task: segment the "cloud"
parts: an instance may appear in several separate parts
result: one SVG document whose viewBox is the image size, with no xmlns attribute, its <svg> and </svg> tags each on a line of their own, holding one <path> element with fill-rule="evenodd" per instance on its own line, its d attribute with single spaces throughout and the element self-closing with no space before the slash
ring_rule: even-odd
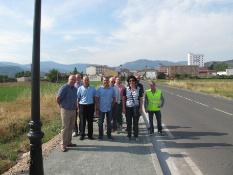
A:
<svg viewBox="0 0 233 175">
<path fill-rule="evenodd" d="M 119 16 L 123 27 L 111 33 L 113 39 L 121 41 L 118 45 L 118 52 L 112 53 L 112 51 L 103 53 L 104 57 L 111 57 L 117 59 L 122 62 L 127 59 L 132 58 L 173 59 L 179 60 L 186 59 L 186 55 L 188 52 L 201 53 L 206 55 L 206 59 L 215 58 L 232 58 L 231 52 L 233 44 L 232 34 L 233 34 L 233 12 L 228 9 L 223 8 L 223 10 L 207 10 L 213 1 L 202 1 L 189 0 L 185 1 L 173 0 L 159 1 L 149 0 L 141 1 L 129 0 L 128 4 Z M 222 3 L 219 1 L 214 1 L 216 3 Z"/>
<path fill-rule="evenodd" d="M 97 32 L 91 29 L 79 29 L 75 30 L 70 30 L 58 32 L 55 32 L 56 35 L 62 35 L 64 40 L 67 41 L 72 41 L 76 39 L 80 36 L 84 36 L 87 35 L 85 36 L 96 35 L 97 33 Z"/>
<path fill-rule="evenodd" d="M 233 41 L 233 22 L 233 4 L 232 0 L 137 0 L 120 1 L 96 0 L 89 1 L 83 0 L 57 0 L 55 4 L 53 0 L 47 0 L 42 3 L 42 49 L 41 59 L 51 59 L 65 63 L 72 63 L 83 62 L 105 64 L 115 66 L 140 58 L 174 60 L 172 61 L 185 60 L 188 52 L 204 54 L 206 60 L 221 60 L 232 59 Z M 32 29 L 33 17 L 27 14 L 33 13 L 28 6 L 26 11 L 21 9 L 26 4 L 26 0 L 22 1 L 23 2 L 18 8 L 0 4 L 0 15 L 4 21 L 0 19 L 0 22 L 4 24 L 4 29 L 0 29 L 0 50 L 10 55 L 19 54 L 16 58 L 24 55 L 20 52 L 26 48 L 27 52 L 31 49 Z M 23 56 L 29 58 L 32 56 Z M 9 21 L 12 23 L 8 26 Z"/>
<path fill-rule="evenodd" d="M 54 26 L 55 20 L 55 18 L 47 16 L 42 16 L 41 23 L 41 29 L 45 31 L 51 30 Z"/>
<path fill-rule="evenodd" d="M 0 46 L 4 46 L 5 45 L 10 47 L 10 45 L 12 46 L 16 45 L 25 44 L 31 43 L 31 39 L 29 35 L 25 33 L 21 32 L 17 32 L 9 31 L 10 32 L 5 31 L 1 31 L 0 34 Z"/>
</svg>

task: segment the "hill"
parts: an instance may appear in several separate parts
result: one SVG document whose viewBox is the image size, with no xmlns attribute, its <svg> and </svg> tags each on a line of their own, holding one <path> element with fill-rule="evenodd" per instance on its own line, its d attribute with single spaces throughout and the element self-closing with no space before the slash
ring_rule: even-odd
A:
<svg viewBox="0 0 233 175">
<path fill-rule="evenodd" d="M 160 66 L 164 66 L 177 65 L 187 65 L 187 62 L 184 61 L 180 62 L 175 62 L 160 60 L 150 60 L 144 59 L 140 59 L 135 61 L 124 63 L 126 64 L 122 64 L 122 68 L 126 68 L 130 70 L 141 70 L 147 68 L 156 68 Z"/>
<path fill-rule="evenodd" d="M 72 64 L 68 65 L 64 64 L 60 64 L 52 61 L 46 61 L 41 63 L 40 67 L 41 75 L 42 76 L 50 70 L 52 69 L 56 69 L 60 71 L 61 72 L 71 72 L 74 70 L 75 66 L 79 72 L 84 72 L 85 74 L 86 67 L 90 65 L 91 64 Z M 9 62 L 0 62 L 0 75 L 6 75 L 10 77 L 14 77 L 15 75 L 15 73 L 23 71 L 30 71 L 31 69 L 31 64 L 20 64 Z"/>
<path fill-rule="evenodd" d="M 0 65 L 0 75 L 6 75 L 10 77 L 15 77 L 15 75 L 18 71 L 19 72 L 23 71 L 23 69 L 17 66 L 5 65 L 4 67 L 1 63 Z"/>
<path fill-rule="evenodd" d="M 212 65 L 212 64 L 216 64 L 214 65 L 219 64 L 220 64 L 224 63 L 228 65 L 229 68 L 233 68 L 233 60 L 228 60 L 226 61 L 213 61 L 207 62 L 205 63 L 205 67 L 208 67 Z"/>
</svg>

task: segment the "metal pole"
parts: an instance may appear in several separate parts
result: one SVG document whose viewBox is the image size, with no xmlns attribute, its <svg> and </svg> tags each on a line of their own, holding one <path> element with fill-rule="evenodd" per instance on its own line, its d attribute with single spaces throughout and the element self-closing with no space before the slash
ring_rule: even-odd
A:
<svg viewBox="0 0 233 175">
<path fill-rule="evenodd" d="M 28 135 L 30 142 L 30 161 L 29 174 L 32 175 L 42 175 L 44 174 L 43 167 L 43 162 L 42 151 L 41 144 L 42 146 L 41 139 L 42 139 L 44 134 L 41 130 L 40 113 L 40 39 L 41 17 L 41 0 L 35 0 L 34 18 L 33 37 L 32 63 L 32 80 L 31 101 L 31 120 L 29 123 L 30 130 L 28 134 Z"/>
</svg>

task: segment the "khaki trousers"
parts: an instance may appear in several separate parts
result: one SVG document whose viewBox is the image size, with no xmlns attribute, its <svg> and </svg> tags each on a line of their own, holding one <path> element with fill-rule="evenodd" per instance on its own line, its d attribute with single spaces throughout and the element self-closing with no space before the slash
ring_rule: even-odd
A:
<svg viewBox="0 0 233 175">
<path fill-rule="evenodd" d="M 61 145 L 63 145 L 65 147 L 70 144 L 71 144 L 72 135 L 72 131 L 74 127 L 76 114 L 76 110 L 67 110 L 63 108 L 61 108 L 61 118 L 62 122 L 61 137 Z"/>
</svg>

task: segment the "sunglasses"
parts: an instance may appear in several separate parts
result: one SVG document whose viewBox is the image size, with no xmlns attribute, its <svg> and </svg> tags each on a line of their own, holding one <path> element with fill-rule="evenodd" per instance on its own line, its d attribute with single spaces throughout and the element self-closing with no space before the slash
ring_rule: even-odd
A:
<svg viewBox="0 0 233 175">
<path fill-rule="evenodd" d="M 135 80 L 134 79 L 130 79 L 129 82 L 135 82 Z"/>
</svg>

